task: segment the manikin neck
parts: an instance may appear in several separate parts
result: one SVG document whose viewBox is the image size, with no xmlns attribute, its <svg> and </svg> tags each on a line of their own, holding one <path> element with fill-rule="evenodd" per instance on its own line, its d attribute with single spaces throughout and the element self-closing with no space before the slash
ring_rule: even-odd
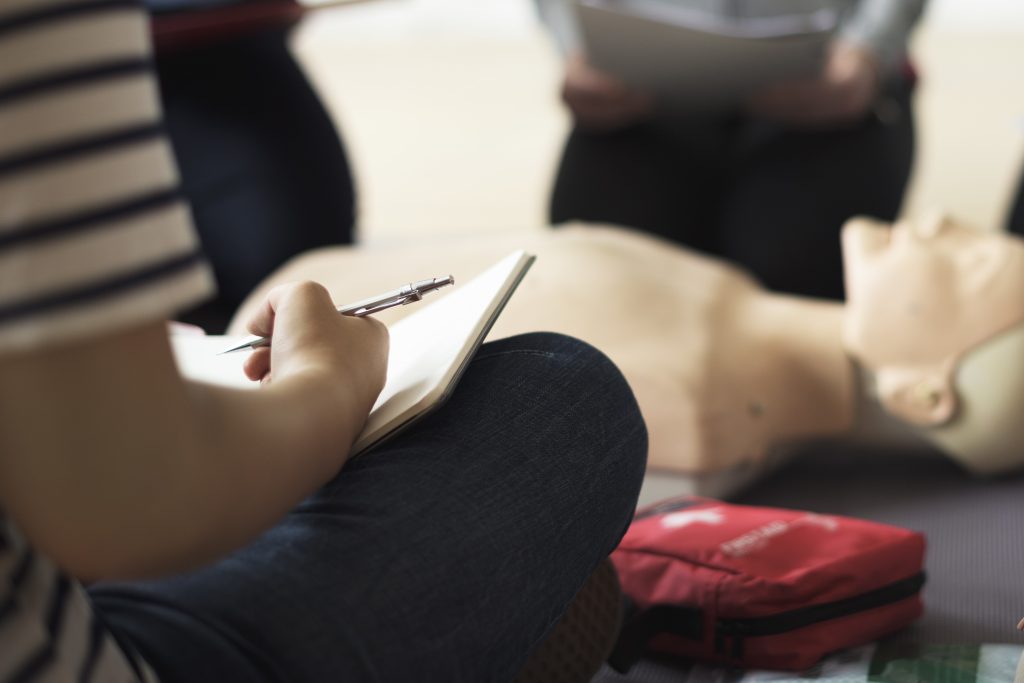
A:
<svg viewBox="0 0 1024 683">
<path fill-rule="evenodd" d="M 1019 415 L 1024 398 L 1024 322 L 969 350 L 960 357 L 954 376 L 954 385 L 958 395 L 958 410 L 948 422 L 938 426 L 926 427 L 911 425 L 891 415 L 882 407 L 873 390 L 873 374 L 859 367 L 857 374 L 861 380 L 857 393 L 857 421 L 852 436 L 866 445 L 896 447 L 908 450 L 931 450 L 937 448 L 970 471 L 979 474 L 993 474 L 1014 469 L 1024 463 L 1024 422 Z"/>
</svg>

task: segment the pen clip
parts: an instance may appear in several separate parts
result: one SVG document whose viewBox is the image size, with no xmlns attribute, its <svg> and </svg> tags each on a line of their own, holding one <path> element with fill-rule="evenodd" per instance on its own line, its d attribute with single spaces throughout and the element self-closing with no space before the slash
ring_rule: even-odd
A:
<svg viewBox="0 0 1024 683">
<path fill-rule="evenodd" d="M 364 316 L 390 308 L 418 301 L 422 299 L 422 294 L 416 290 L 411 290 L 400 294 L 387 300 L 376 302 L 360 307 L 349 314 L 358 317 Z"/>
</svg>

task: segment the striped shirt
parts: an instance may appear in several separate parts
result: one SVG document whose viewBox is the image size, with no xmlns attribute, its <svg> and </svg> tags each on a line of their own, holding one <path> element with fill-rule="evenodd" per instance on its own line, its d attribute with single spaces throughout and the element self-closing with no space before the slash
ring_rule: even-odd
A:
<svg viewBox="0 0 1024 683">
<path fill-rule="evenodd" d="M 0 0 L 0 353 L 16 353 L 49 344 L 94 336 L 170 316 L 212 292 L 212 278 L 200 252 L 181 191 L 171 151 L 162 129 L 159 102 L 151 64 L 147 16 L 136 0 Z M 30 547 L 0 509 L 0 681 L 124 681 L 155 680 L 144 664 L 122 652 L 93 616 L 83 589 Z"/>
</svg>

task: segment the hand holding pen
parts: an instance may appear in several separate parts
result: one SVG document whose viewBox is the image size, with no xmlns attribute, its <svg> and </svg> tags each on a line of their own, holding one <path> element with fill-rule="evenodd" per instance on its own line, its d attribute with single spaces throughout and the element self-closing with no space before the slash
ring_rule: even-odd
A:
<svg viewBox="0 0 1024 683">
<path fill-rule="evenodd" d="M 409 283 L 389 292 L 337 308 L 338 313 L 349 316 L 360 317 L 382 311 L 394 307 L 420 301 L 424 295 L 446 286 L 454 284 L 454 278 L 449 275 Z M 244 349 L 252 349 L 270 345 L 270 337 L 258 336 L 220 352 L 228 353 Z"/>
</svg>

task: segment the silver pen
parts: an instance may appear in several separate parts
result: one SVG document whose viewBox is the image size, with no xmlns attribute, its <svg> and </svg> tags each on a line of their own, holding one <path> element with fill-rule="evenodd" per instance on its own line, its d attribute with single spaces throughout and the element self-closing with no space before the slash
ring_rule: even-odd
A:
<svg viewBox="0 0 1024 683">
<path fill-rule="evenodd" d="M 446 286 L 455 284 L 453 276 L 447 276 L 423 280 L 410 283 L 390 292 L 356 302 L 336 309 L 340 314 L 345 315 L 360 317 L 398 306 L 420 301 L 424 295 Z M 271 339 L 267 337 L 254 337 L 238 345 L 219 352 L 222 354 L 269 345 Z"/>
</svg>

